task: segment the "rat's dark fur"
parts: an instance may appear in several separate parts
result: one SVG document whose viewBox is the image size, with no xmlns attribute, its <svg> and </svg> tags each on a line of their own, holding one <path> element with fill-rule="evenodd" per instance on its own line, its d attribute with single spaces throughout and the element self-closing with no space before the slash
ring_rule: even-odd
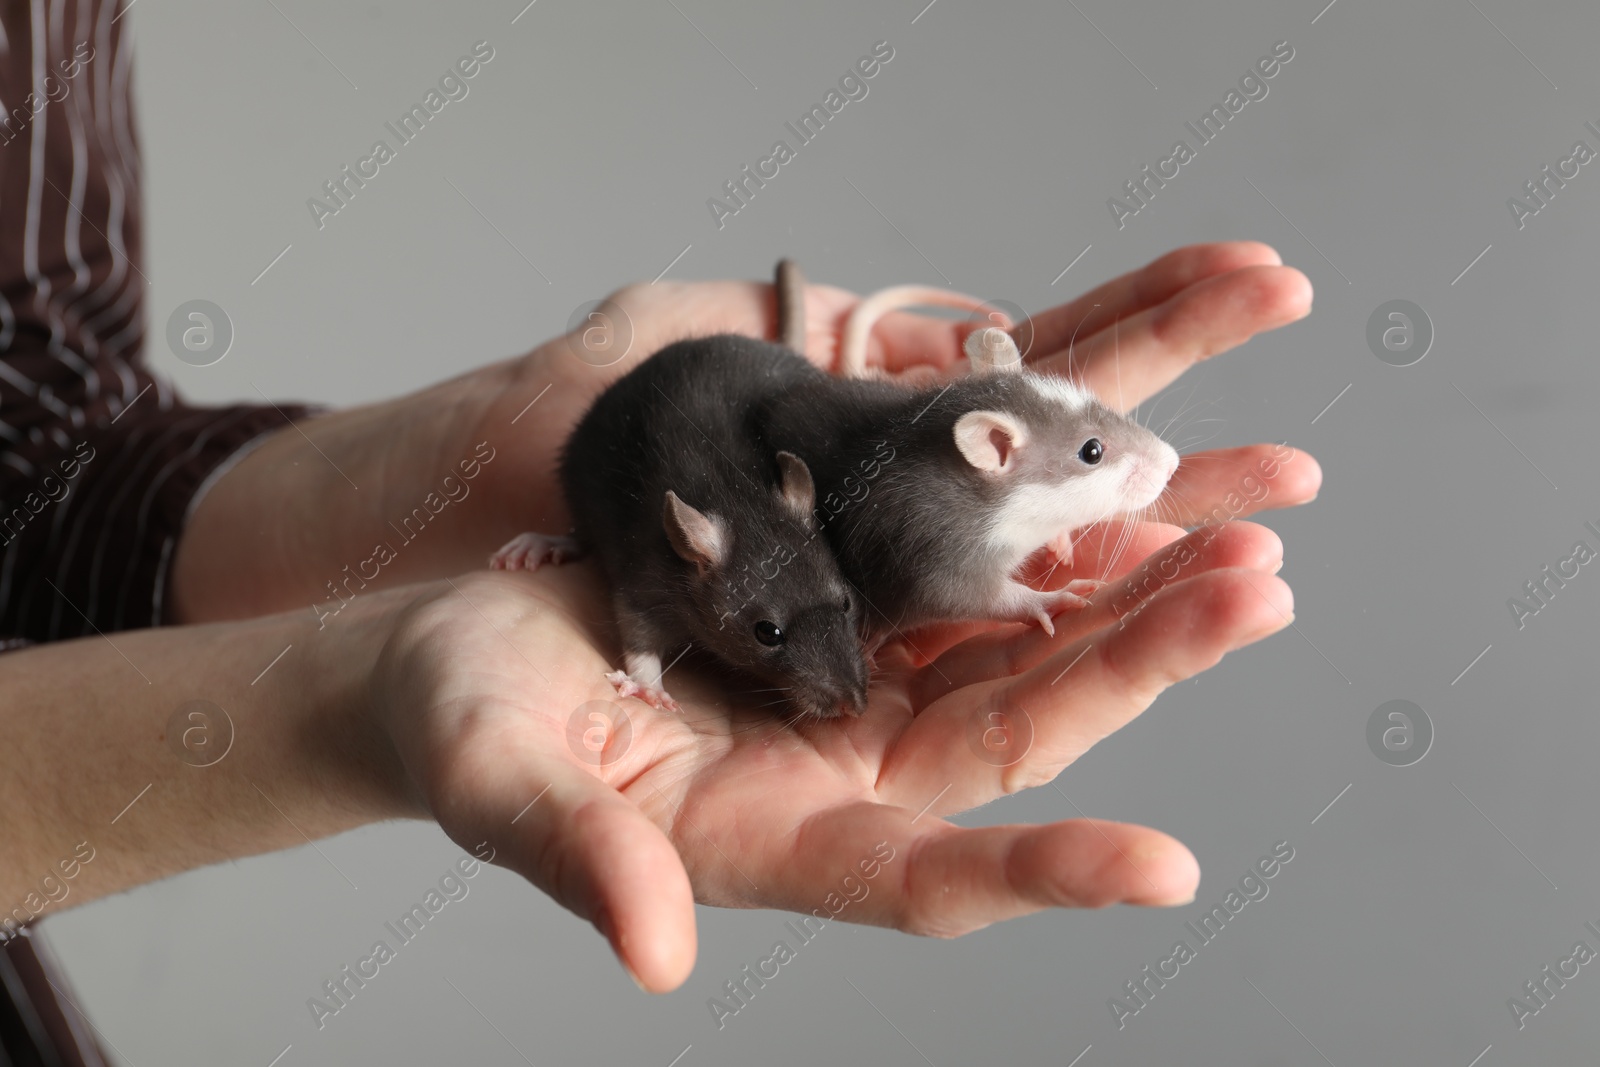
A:
<svg viewBox="0 0 1600 1067">
<path fill-rule="evenodd" d="M 816 525 L 811 479 L 802 465 L 786 468 L 761 433 L 761 415 L 778 395 L 815 370 L 785 348 L 741 337 L 721 336 L 678 342 L 660 351 L 607 389 L 579 423 L 563 452 L 559 475 L 572 512 L 577 540 L 599 563 L 609 584 L 631 669 L 638 654 L 666 656 L 691 643 L 770 688 L 778 704 L 821 718 L 864 709 L 868 672 L 860 637 L 861 607 Z M 683 539 L 695 533 L 718 550 L 696 562 L 684 557 Z M 787 640 L 774 648 L 757 639 L 755 628 L 762 620 L 777 624 Z M 672 540 L 674 507 L 686 507 L 689 531 Z M 642 686 L 659 682 L 634 676 Z"/>
</svg>

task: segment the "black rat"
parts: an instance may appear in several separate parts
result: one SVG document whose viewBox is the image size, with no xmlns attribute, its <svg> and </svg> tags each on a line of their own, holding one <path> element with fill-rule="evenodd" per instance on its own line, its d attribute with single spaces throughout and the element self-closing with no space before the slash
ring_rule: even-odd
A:
<svg viewBox="0 0 1600 1067">
<path fill-rule="evenodd" d="M 844 578 L 816 522 L 813 481 L 806 464 L 792 453 L 764 446 L 758 414 L 775 394 L 792 387 L 798 371 L 821 374 L 786 348 L 740 336 L 727 335 L 677 342 L 653 355 L 601 393 L 562 449 L 559 476 L 574 520 L 574 537 L 522 534 L 496 553 L 490 564 L 516 570 L 591 553 L 605 574 L 621 636 L 626 670 L 607 675 L 621 694 L 675 710 L 678 705 L 662 686 L 663 658 L 690 644 L 710 652 L 722 663 L 762 682 L 778 698 L 766 702 L 821 719 L 864 711 L 868 670 L 859 634 L 863 606 Z"/>
</svg>

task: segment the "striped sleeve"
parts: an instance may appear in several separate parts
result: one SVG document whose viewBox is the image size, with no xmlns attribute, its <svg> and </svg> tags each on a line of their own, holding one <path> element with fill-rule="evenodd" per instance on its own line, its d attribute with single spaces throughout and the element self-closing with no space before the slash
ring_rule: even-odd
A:
<svg viewBox="0 0 1600 1067">
<path fill-rule="evenodd" d="M 131 67 L 125 3 L 120 0 L 0 0 L 0 654 L 35 643 L 162 623 L 168 616 L 164 602 L 173 555 L 187 516 L 207 485 L 256 442 L 306 410 L 269 405 L 203 408 L 187 405 L 142 363 L 147 279 L 141 265 L 139 153 L 129 91 Z M 0 1066 L 15 1064 L 105 1065 L 90 1022 L 31 920 L 38 914 L 26 899 L 0 915 Z"/>
<path fill-rule="evenodd" d="M 96 1040 L 92 1023 L 79 1011 L 60 968 L 44 938 L 29 925 L 14 936 L 0 940 L 0 1064 L 55 1064 L 61 1067 L 111 1067 Z"/>
<path fill-rule="evenodd" d="M 178 538 L 198 494 L 248 448 L 307 409 L 244 405 L 208 409 L 187 405 L 143 365 L 147 279 L 141 265 L 138 143 L 129 91 L 131 60 L 124 7 L 114 0 L 16 0 L 0 3 L 0 423 L 0 638 L 49 641 L 167 622 L 166 591 Z"/>
</svg>

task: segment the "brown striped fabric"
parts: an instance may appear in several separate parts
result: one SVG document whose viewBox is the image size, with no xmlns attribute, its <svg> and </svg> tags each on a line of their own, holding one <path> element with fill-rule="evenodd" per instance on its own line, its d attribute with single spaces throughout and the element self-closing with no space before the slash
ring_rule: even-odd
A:
<svg viewBox="0 0 1600 1067">
<path fill-rule="evenodd" d="M 27 927 L 0 947 L 0 1064 L 13 1064 L 17 1067 L 44 1067 L 49 1064 L 64 1067 L 108 1067 L 109 1063 L 95 1039 L 93 1026 L 77 1006 L 76 999 L 44 941 Z"/>
<path fill-rule="evenodd" d="M 125 5 L 115 0 L 0 0 L 0 653 L 26 644 L 162 624 L 172 556 L 186 516 L 206 481 L 251 443 L 306 409 L 247 406 L 189 407 L 142 363 L 148 279 L 141 263 L 140 156 L 130 93 L 131 61 Z M 0 947 L 0 1067 L 10 1064 L 98 1064 L 104 1062 L 66 985 L 31 928 Z"/>
<path fill-rule="evenodd" d="M 51 640 L 160 624 L 172 554 L 187 511 L 206 477 L 252 440 L 284 425 L 284 415 L 271 406 L 188 407 L 142 364 L 148 278 L 142 268 L 138 145 L 129 90 L 131 57 L 122 6 L 93 0 L 0 0 L 0 347 L 0 639 Z"/>
</svg>

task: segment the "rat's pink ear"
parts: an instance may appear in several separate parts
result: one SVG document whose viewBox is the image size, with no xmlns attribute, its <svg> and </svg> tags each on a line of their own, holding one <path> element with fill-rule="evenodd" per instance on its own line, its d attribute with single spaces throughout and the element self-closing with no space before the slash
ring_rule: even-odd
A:
<svg viewBox="0 0 1600 1067">
<path fill-rule="evenodd" d="M 1004 473 L 1016 467 L 1018 450 L 1026 443 L 1026 430 L 1015 418 L 1002 412 L 981 410 L 966 413 L 955 422 L 954 440 L 963 457 L 976 469 L 992 473 Z"/>
<path fill-rule="evenodd" d="M 801 458 L 791 452 L 779 451 L 776 457 L 780 474 L 779 495 L 786 505 L 799 517 L 810 517 L 815 504 L 815 491 L 812 477 L 807 466 Z"/>
<path fill-rule="evenodd" d="M 669 541 L 679 556 L 703 569 L 719 567 L 726 558 L 728 550 L 728 538 L 722 523 L 713 516 L 707 516 L 686 503 L 670 490 L 666 492 L 663 516 L 664 528 Z"/>
</svg>

